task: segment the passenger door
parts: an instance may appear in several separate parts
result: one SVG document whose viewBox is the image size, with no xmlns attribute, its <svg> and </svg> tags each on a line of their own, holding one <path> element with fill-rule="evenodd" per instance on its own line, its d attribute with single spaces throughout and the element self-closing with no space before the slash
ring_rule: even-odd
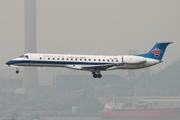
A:
<svg viewBox="0 0 180 120">
<path fill-rule="evenodd" d="M 36 54 L 32 54 L 31 57 L 31 65 L 36 65 L 37 63 L 37 59 Z"/>
</svg>

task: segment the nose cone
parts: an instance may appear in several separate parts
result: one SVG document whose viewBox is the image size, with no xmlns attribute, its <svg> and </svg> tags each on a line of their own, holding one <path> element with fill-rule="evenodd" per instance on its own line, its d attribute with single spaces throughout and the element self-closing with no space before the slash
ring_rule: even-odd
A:
<svg viewBox="0 0 180 120">
<path fill-rule="evenodd" d="M 12 60 L 9 61 L 5 63 L 5 64 L 9 66 L 12 64 Z"/>
</svg>

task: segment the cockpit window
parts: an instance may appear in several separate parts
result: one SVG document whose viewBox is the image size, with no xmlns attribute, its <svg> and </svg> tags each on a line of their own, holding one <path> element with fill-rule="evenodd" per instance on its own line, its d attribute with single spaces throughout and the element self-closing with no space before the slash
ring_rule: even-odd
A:
<svg viewBox="0 0 180 120">
<path fill-rule="evenodd" d="M 28 55 L 27 55 L 24 57 L 28 59 Z"/>
<path fill-rule="evenodd" d="M 20 58 L 24 58 L 24 55 L 21 55 Z"/>
<path fill-rule="evenodd" d="M 28 55 L 21 55 L 20 58 L 24 58 L 28 59 L 29 58 Z"/>
</svg>

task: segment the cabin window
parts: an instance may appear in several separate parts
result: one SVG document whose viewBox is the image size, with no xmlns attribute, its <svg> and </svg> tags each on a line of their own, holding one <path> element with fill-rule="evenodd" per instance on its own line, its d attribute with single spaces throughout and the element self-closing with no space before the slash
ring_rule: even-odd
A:
<svg viewBox="0 0 180 120">
<path fill-rule="evenodd" d="M 106 60 L 109 61 L 109 59 Z"/>
<path fill-rule="evenodd" d="M 93 60 L 96 61 L 96 59 Z"/>
<path fill-rule="evenodd" d="M 105 61 L 105 59 L 102 60 Z"/>
<path fill-rule="evenodd" d="M 75 60 L 77 61 L 77 57 Z"/>
<path fill-rule="evenodd" d="M 82 60 L 81 58 L 80 61 Z"/>
<path fill-rule="evenodd" d="M 99 61 L 101 61 L 100 58 Z"/>
<path fill-rule="evenodd" d="M 112 61 L 113 63 L 113 60 Z"/>
<path fill-rule="evenodd" d="M 67 59 L 68 61 L 68 58 Z"/>
<path fill-rule="evenodd" d="M 59 58 L 56 59 L 59 60 Z"/>
<path fill-rule="evenodd" d="M 50 58 L 47 59 L 50 60 Z"/>
<path fill-rule="evenodd" d="M 73 58 L 70 59 L 73 60 Z"/>
<path fill-rule="evenodd" d="M 40 59 L 42 59 L 41 56 Z"/>
<path fill-rule="evenodd" d="M 55 58 L 52 59 L 55 60 Z"/>
<path fill-rule="evenodd" d="M 118 60 L 115 61 L 118 62 Z"/>
<path fill-rule="evenodd" d="M 64 60 L 64 58 L 61 59 Z"/>
<path fill-rule="evenodd" d="M 86 59 L 83 60 L 86 61 Z"/>
<path fill-rule="evenodd" d="M 88 60 L 91 61 L 91 59 Z"/>
</svg>

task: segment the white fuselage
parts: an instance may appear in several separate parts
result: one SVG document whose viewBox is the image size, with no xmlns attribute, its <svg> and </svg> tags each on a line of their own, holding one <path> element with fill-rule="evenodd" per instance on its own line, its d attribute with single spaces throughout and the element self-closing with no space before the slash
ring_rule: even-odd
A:
<svg viewBox="0 0 180 120">
<path fill-rule="evenodd" d="M 139 69 L 155 65 L 161 62 L 162 62 L 162 58 L 166 49 L 167 46 L 173 42 L 157 42 L 149 52 L 144 54 L 132 55 L 111 56 L 97 55 L 81 55 L 61 54 L 45 54 L 33 53 L 29 53 L 22 55 L 18 58 L 10 60 L 5 63 L 9 66 L 28 66 L 47 67 L 64 67 L 72 69 L 88 71 L 92 72 L 94 78 L 101 78 L 102 76 L 100 72 L 101 71 L 111 70 L 118 69 Z M 19 73 L 18 67 L 17 68 L 16 73 Z"/>
<path fill-rule="evenodd" d="M 124 69 L 138 69 L 147 67 L 160 63 L 161 61 L 155 59 L 147 58 L 139 56 L 129 55 L 116 56 L 90 55 L 81 55 L 61 54 L 44 54 L 32 53 L 28 53 L 18 57 L 20 58 L 13 59 L 11 65 L 18 66 L 29 66 L 48 67 L 64 67 L 79 70 L 94 71 L 93 68 L 94 67 L 98 66 L 102 66 L 111 64 L 115 64 L 114 65 L 105 69 L 104 70 Z M 93 67 L 90 69 L 83 69 L 87 67 L 92 67 L 91 66 Z M 103 70 L 99 70 L 102 71 L 104 71 Z"/>
</svg>

